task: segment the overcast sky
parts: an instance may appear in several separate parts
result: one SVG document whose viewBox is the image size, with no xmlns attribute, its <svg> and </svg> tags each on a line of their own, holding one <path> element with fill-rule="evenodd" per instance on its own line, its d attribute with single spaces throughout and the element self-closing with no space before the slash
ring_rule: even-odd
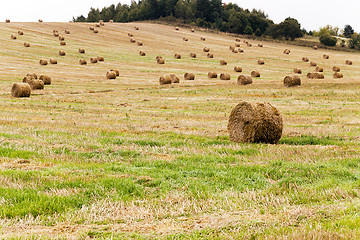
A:
<svg viewBox="0 0 360 240">
<path fill-rule="evenodd" d="M 287 17 L 292 17 L 298 20 L 303 28 L 310 30 L 316 30 L 320 27 L 327 25 L 337 26 L 342 30 L 346 24 L 350 24 L 356 32 L 360 32 L 360 0 L 351 0 L 342 2 L 338 0 L 299 0 L 295 1 L 287 0 L 223 0 L 223 2 L 232 2 L 237 3 L 240 7 L 252 9 L 262 9 L 275 23 L 279 23 Z M 121 2 L 129 4 L 131 0 L 59 0 L 55 1 L 51 0 L 7 0 L 2 5 L 0 9 L 0 16 L 2 16 L 2 21 L 9 19 L 12 21 L 36 21 L 41 18 L 45 21 L 65 22 L 72 20 L 72 16 L 87 15 L 91 7 L 100 8 Z"/>
</svg>

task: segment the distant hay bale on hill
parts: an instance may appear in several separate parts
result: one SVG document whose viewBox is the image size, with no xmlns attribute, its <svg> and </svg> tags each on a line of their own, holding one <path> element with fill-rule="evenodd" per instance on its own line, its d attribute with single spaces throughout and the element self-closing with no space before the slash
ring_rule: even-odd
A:
<svg viewBox="0 0 360 240">
<path fill-rule="evenodd" d="M 99 23 L 95 23 L 95 25 L 93 26 L 97 27 L 101 27 Z"/>
<path fill-rule="evenodd" d="M 315 50 L 318 50 L 318 46 L 314 45 L 316 46 L 313 46 L 314 51 Z"/>
<path fill-rule="evenodd" d="M 114 21 L 113 20 L 109 20 L 109 23 L 114 23 Z"/>
<path fill-rule="evenodd" d="M 323 56 L 324 59 L 329 59 L 329 55 L 325 54 Z"/>
<path fill-rule="evenodd" d="M 208 72 L 208 78 L 217 78 L 217 73 L 215 72 Z"/>
<path fill-rule="evenodd" d="M 215 56 L 211 53 L 208 53 L 207 56 L 209 58 L 213 58 Z"/>
<path fill-rule="evenodd" d="M 10 23 L 10 19 L 6 19 L 5 21 L 6 23 Z"/>
<path fill-rule="evenodd" d="M 106 74 L 106 78 L 109 79 L 116 79 L 116 72 L 112 71 L 108 71 Z"/>
<path fill-rule="evenodd" d="M 136 40 L 132 38 L 131 37 L 129 41 L 132 43 L 135 43 L 136 41 Z"/>
<path fill-rule="evenodd" d="M 340 72 L 340 67 L 335 66 L 331 69 L 335 72 Z"/>
<path fill-rule="evenodd" d="M 66 40 L 65 39 L 63 36 L 59 36 L 59 40 L 62 41 Z"/>
<path fill-rule="evenodd" d="M 132 33 L 128 33 L 129 38 L 130 37 L 133 37 L 133 34 Z"/>
<path fill-rule="evenodd" d="M 66 55 L 65 51 L 61 50 L 59 52 L 60 57 L 61 56 L 65 56 Z"/>
<path fill-rule="evenodd" d="M 246 45 L 249 47 L 252 47 L 252 44 L 248 42 Z"/>
<path fill-rule="evenodd" d="M 180 83 L 180 79 L 174 74 L 170 74 L 171 82 L 172 83 Z"/>
<path fill-rule="evenodd" d="M 176 28 L 174 29 L 178 31 L 179 29 L 179 27 L 174 27 Z"/>
<path fill-rule="evenodd" d="M 234 69 L 235 72 L 242 72 L 242 68 L 237 66 L 235 66 Z"/>
<path fill-rule="evenodd" d="M 255 78 L 256 77 L 260 77 L 260 73 L 257 71 L 255 70 L 251 72 L 251 77 Z"/>
<path fill-rule="evenodd" d="M 31 88 L 29 84 L 27 83 L 15 83 L 12 85 L 11 92 L 11 96 L 14 97 L 18 98 L 25 97 L 30 97 L 31 93 Z"/>
<path fill-rule="evenodd" d="M 98 61 L 99 60 L 95 57 L 91 57 L 90 60 L 91 63 L 97 63 Z"/>
<path fill-rule="evenodd" d="M 179 54 L 174 54 L 174 58 L 177 59 L 181 59 L 181 55 Z"/>
<path fill-rule="evenodd" d="M 286 49 L 282 52 L 285 54 L 290 54 L 291 51 L 288 49 Z"/>
<path fill-rule="evenodd" d="M 241 40 L 237 38 L 234 40 L 237 42 L 241 42 Z"/>
<path fill-rule="evenodd" d="M 252 84 L 253 82 L 252 77 L 247 75 L 239 75 L 238 79 L 237 80 L 237 84 L 240 85 L 245 85 Z"/>
<path fill-rule="evenodd" d="M 119 70 L 117 69 L 113 69 L 109 70 L 115 72 L 116 76 L 119 76 L 120 74 Z"/>
<path fill-rule="evenodd" d="M 220 79 L 223 80 L 230 80 L 230 75 L 225 73 L 221 73 L 223 74 L 220 74 Z"/>
<path fill-rule="evenodd" d="M 231 50 L 234 50 L 236 48 L 233 46 L 229 46 L 230 51 Z"/>
<path fill-rule="evenodd" d="M 18 35 L 23 35 L 25 34 L 21 31 L 18 31 Z"/>
<path fill-rule="evenodd" d="M 227 65 L 227 61 L 223 60 L 220 60 L 220 65 Z"/>
<path fill-rule="evenodd" d="M 258 47 L 263 47 L 263 44 L 260 44 L 259 42 Z"/>
<path fill-rule="evenodd" d="M 258 60 L 258 64 L 260 65 L 264 65 L 265 64 L 264 60 Z"/>
<path fill-rule="evenodd" d="M 100 62 L 104 61 L 104 57 L 100 56 L 99 57 L 98 55 L 97 60 Z"/>
<path fill-rule="evenodd" d="M 64 30 L 65 34 L 70 34 L 70 31 L 68 30 Z"/>
<path fill-rule="evenodd" d="M 80 59 L 79 61 L 80 65 L 87 65 L 87 61 L 84 59 Z"/>
<path fill-rule="evenodd" d="M 85 49 L 81 48 L 78 50 L 78 52 L 83 54 L 84 52 L 85 54 Z"/>
<path fill-rule="evenodd" d="M 138 41 L 137 44 L 139 46 L 143 46 L 143 43 L 140 41 Z"/>
<path fill-rule="evenodd" d="M 196 58 L 196 54 L 194 53 L 190 53 L 190 57 L 192 58 Z"/>
<path fill-rule="evenodd" d="M 14 40 L 18 39 L 17 38 L 17 37 L 13 35 L 12 34 L 10 38 Z"/>
<path fill-rule="evenodd" d="M 340 72 L 335 72 L 333 76 L 335 78 L 343 78 L 343 74 Z"/>
<path fill-rule="evenodd" d="M 134 29 L 136 30 L 140 30 L 138 29 L 140 28 L 135 26 Z"/>
<path fill-rule="evenodd" d="M 235 47 L 240 47 L 241 46 L 238 42 L 237 44 L 236 42 Z"/>
<path fill-rule="evenodd" d="M 245 51 L 241 48 L 239 48 L 238 51 L 239 53 L 243 53 Z"/>
<path fill-rule="evenodd" d="M 234 53 L 238 53 L 238 50 L 234 48 L 235 49 L 232 49 L 233 54 Z"/>
<path fill-rule="evenodd" d="M 310 62 L 310 66 L 317 66 L 316 62 Z"/>
<path fill-rule="evenodd" d="M 142 51 L 139 51 L 139 55 L 142 56 L 146 56 L 146 53 Z"/>
<path fill-rule="evenodd" d="M 209 52 L 210 50 L 210 48 L 206 47 L 204 47 L 203 50 L 205 52 Z"/>
<path fill-rule="evenodd" d="M 298 68 L 294 68 L 294 73 L 297 74 L 302 74 L 302 70 Z"/>
<path fill-rule="evenodd" d="M 39 19 L 38 22 L 41 23 L 44 21 L 41 19 Z"/>
<path fill-rule="evenodd" d="M 57 64 L 57 60 L 52 58 L 50 58 L 49 62 L 52 64 Z"/>
<path fill-rule="evenodd" d="M 284 78 L 284 84 L 286 87 L 290 87 L 297 86 L 301 85 L 301 80 L 299 76 L 297 75 L 289 75 Z"/>
<path fill-rule="evenodd" d="M 60 45 L 64 46 L 65 44 L 66 46 L 66 42 L 62 41 L 61 40 Z"/>
<path fill-rule="evenodd" d="M 352 65 L 353 64 L 351 60 L 346 60 L 345 64 L 346 63 L 348 65 Z"/>
<path fill-rule="evenodd" d="M 100 32 L 96 29 L 94 29 L 93 31 L 94 33 L 98 33 Z"/>
<path fill-rule="evenodd" d="M 26 42 L 24 42 L 24 46 L 26 47 L 30 47 L 30 44 Z"/>
<path fill-rule="evenodd" d="M 206 40 L 205 37 L 201 37 L 200 39 L 201 41 L 205 41 Z"/>
<path fill-rule="evenodd" d="M 156 59 L 158 64 L 164 64 L 165 62 L 165 61 L 161 56 L 157 56 Z"/>
<path fill-rule="evenodd" d="M 48 64 L 47 60 L 42 59 L 39 61 L 40 65 L 47 65 Z"/>
<path fill-rule="evenodd" d="M 317 72 L 323 72 L 324 71 L 323 68 L 322 68 L 318 66 L 315 68 L 316 73 Z"/>
<path fill-rule="evenodd" d="M 59 37 L 59 33 L 57 32 L 55 32 L 53 33 L 54 37 Z"/>
<path fill-rule="evenodd" d="M 39 80 L 42 80 L 45 86 L 46 85 L 50 85 L 51 83 L 51 77 L 50 77 L 46 75 L 40 75 Z"/>
<path fill-rule="evenodd" d="M 302 60 L 304 62 L 309 62 L 309 58 L 305 57 L 303 57 Z"/>
<path fill-rule="evenodd" d="M 93 28 L 95 27 L 91 26 L 90 25 L 89 30 L 93 31 L 95 29 Z"/>
<path fill-rule="evenodd" d="M 283 127 L 283 121 L 280 112 L 273 106 L 269 103 L 266 102 L 262 103 L 249 103 L 244 101 L 240 103 L 231 111 L 228 124 L 228 128 L 230 141 L 241 143 L 267 143 L 276 144 L 280 139 L 282 135 Z"/>
<path fill-rule="evenodd" d="M 192 73 L 185 73 L 184 75 L 184 79 L 187 80 L 194 80 L 195 79 L 195 75 Z"/>
<path fill-rule="evenodd" d="M 184 37 L 183 36 L 183 41 L 188 41 L 188 39 Z"/>
<path fill-rule="evenodd" d="M 160 85 L 170 84 L 172 83 L 170 75 L 164 75 L 160 77 L 159 80 Z"/>
<path fill-rule="evenodd" d="M 195 29 L 191 29 L 191 32 L 195 32 Z"/>
</svg>

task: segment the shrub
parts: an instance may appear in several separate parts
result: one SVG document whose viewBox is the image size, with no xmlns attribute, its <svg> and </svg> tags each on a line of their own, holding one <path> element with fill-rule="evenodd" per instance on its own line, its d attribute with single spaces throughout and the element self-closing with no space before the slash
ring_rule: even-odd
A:
<svg viewBox="0 0 360 240">
<path fill-rule="evenodd" d="M 337 38 L 326 34 L 326 35 L 321 36 L 320 38 L 320 42 L 325 45 L 328 46 L 335 46 L 337 42 Z"/>
</svg>

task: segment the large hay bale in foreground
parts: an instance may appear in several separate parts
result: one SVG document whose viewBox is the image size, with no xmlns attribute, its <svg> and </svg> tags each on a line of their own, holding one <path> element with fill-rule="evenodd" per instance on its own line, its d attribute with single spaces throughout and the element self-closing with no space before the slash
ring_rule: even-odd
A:
<svg viewBox="0 0 360 240">
<path fill-rule="evenodd" d="M 34 79 L 28 82 L 28 83 L 30 86 L 32 90 L 43 89 L 44 89 L 44 82 L 42 80 L 36 79 Z"/>
<path fill-rule="evenodd" d="M 61 56 L 65 56 L 66 55 L 65 51 L 61 50 L 59 52 L 60 57 Z"/>
<path fill-rule="evenodd" d="M 290 54 L 291 51 L 288 49 L 286 49 L 282 52 L 285 54 Z"/>
<path fill-rule="evenodd" d="M 206 47 L 204 47 L 203 50 L 205 52 L 209 52 L 210 50 L 210 48 Z"/>
<path fill-rule="evenodd" d="M 57 60 L 52 58 L 48 61 L 52 64 L 57 64 Z"/>
<path fill-rule="evenodd" d="M 97 57 L 91 57 L 90 60 L 91 63 L 97 63 L 98 61 Z"/>
<path fill-rule="evenodd" d="M 84 59 L 80 59 L 79 61 L 80 65 L 87 65 L 87 61 Z"/>
<path fill-rule="evenodd" d="M 258 64 L 260 65 L 264 65 L 265 64 L 264 60 L 258 60 Z"/>
<path fill-rule="evenodd" d="M 340 72 L 335 72 L 333 76 L 335 78 L 343 78 L 343 74 Z"/>
<path fill-rule="evenodd" d="M 180 79 L 174 74 L 170 74 L 171 82 L 172 83 L 180 83 Z"/>
<path fill-rule="evenodd" d="M 139 51 L 139 55 L 142 56 L 146 56 L 146 53 L 142 51 Z"/>
<path fill-rule="evenodd" d="M 11 92 L 11 96 L 14 97 L 18 98 L 23 97 L 30 97 L 31 93 L 31 88 L 29 84 L 27 83 L 15 83 L 12 85 Z"/>
<path fill-rule="evenodd" d="M 116 72 L 114 71 L 108 71 L 106 74 L 106 78 L 109 79 L 116 79 Z"/>
<path fill-rule="evenodd" d="M 340 72 L 340 67 L 335 66 L 331 69 L 335 72 Z"/>
<path fill-rule="evenodd" d="M 220 74 L 220 79 L 223 80 L 230 80 L 230 75 L 225 73 L 221 73 L 223 74 Z"/>
<path fill-rule="evenodd" d="M 240 67 L 235 66 L 234 69 L 235 72 L 242 72 L 242 68 Z"/>
<path fill-rule="evenodd" d="M 317 66 L 315 69 L 316 72 L 322 72 L 325 70 L 321 67 Z"/>
<path fill-rule="evenodd" d="M 189 54 L 191 58 L 196 58 L 196 54 L 195 53 L 191 53 Z"/>
<path fill-rule="evenodd" d="M 208 53 L 207 56 L 209 58 L 213 58 L 215 56 L 211 53 Z"/>
<path fill-rule="evenodd" d="M 294 73 L 298 74 L 302 74 L 302 70 L 297 68 L 294 68 Z"/>
<path fill-rule="evenodd" d="M 304 62 L 309 62 L 309 58 L 305 57 L 303 57 L 302 60 Z"/>
<path fill-rule="evenodd" d="M 255 70 L 251 72 L 251 76 L 254 77 L 260 77 L 260 73 L 257 71 Z"/>
<path fill-rule="evenodd" d="M 26 42 L 24 42 L 24 46 L 26 47 L 30 47 L 30 44 Z"/>
<path fill-rule="evenodd" d="M 329 55 L 325 54 L 323 56 L 324 59 L 329 59 Z"/>
<path fill-rule="evenodd" d="M 171 82 L 171 78 L 170 75 L 164 75 L 160 77 L 159 80 L 160 85 L 171 84 L 172 80 Z"/>
<path fill-rule="evenodd" d="M 241 143 L 247 143 L 245 142 L 256 143 L 269 143 L 274 144 L 278 142 L 282 136 L 283 124 L 282 118 L 280 112 L 273 106 L 269 103 L 266 102 L 262 103 L 249 103 L 244 101 L 240 103 L 232 110 L 229 118 L 228 127 L 230 141 Z"/>
<path fill-rule="evenodd" d="M 344 62 L 348 65 L 352 65 L 352 61 L 350 60 L 346 60 L 346 62 Z"/>
<path fill-rule="evenodd" d="M 80 53 L 84 54 L 85 53 L 85 49 L 81 48 L 77 51 Z"/>
<path fill-rule="evenodd" d="M 301 85 L 301 80 L 299 76 L 297 75 L 289 75 L 284 78 L 284 84 L 286 87 L 290 87 L 297 86 Z"/>
<path fill-rule="evenodd" d="M 227 65 L 227 61 L 223 60 L 220 60 L 220 65 Z"/>
<path fill-rule="evenodd" d="M 48 64 L 47 60 L 42 59 L 39 61 L 40 65 L 47 65 Z"/>
<path fill-rule="evenodd" d="M 253 82 L 252 77 L 248 75 L 239 75 L 239 76 L 237 80 L 237 84 L 240 85 L 245 85 L 252 84 Z"/>
<path fill-rule="evenodd" d="M 217 73 L 215 72 L 208 72 L 208 78 L 217 78 Z"/>
<path fill-rule="evenodd" d="M 181 59 L 181 55 L 179 54 L 174 54 L 174 58 L 177 59 Z"/>
<path fill-rule="evenodd" d="M 184 79 L 187 80 L 194 80 L 195 79 L 195 75 L 192 73 L 185 73 L 184 75 Z"/>
<path fill-rule="evenodd" d="M 51 83 L 51 77 L 50 77 L 46 75 L 40 75 L 39 79 L 43 81 L 44 85 L 50 85 Z"/>
</svg>

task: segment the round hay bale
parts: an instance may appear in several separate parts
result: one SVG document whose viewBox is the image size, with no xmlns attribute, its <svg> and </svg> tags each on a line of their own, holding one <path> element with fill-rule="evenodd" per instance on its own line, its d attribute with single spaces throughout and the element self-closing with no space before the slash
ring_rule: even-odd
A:
<svg viewBox="0 0 360 240">
<path fill-rule="evenodd" d="M 310 62 L 310 66 L 316 66 L 318 65 L 314 62 Z"/>
<path fill-rule="evenodd" d="M 170 75 L 164 75 L 160 77 L 159 80 L 160 85 L 171 84 L 172 82 Z"/>
<path fill-rule="evenodd" d="M 97 59 L 99 62 L 103 62 L 104 61 L 104 57 L 100 56 L 98 56 Z"/>
<path fill-rule="evenodd" d="M 93 28 L 95 27 L 91 26 L 90 25 L 89 30 L 93 31 L 95 29 Z"/>
<path fill-rule="evenodd" d="M 235 66 L 234 69 L 235 72 L 242 72 L 242 68 L 240 67 Z"/>
<path fill-rule="evenodd" d="M 237 38 L 235 40 L 236 42 L 240 42 L 241 40 Z"/>
<path fill-rule="evenodd" d="M 174 29 L 178 31 L 179 29 L 179 27 L 174 27 L 176 28 Z"/>
<path fill-rule="evenodd" d="M 137 43 L 138 46 L 143 46 L 143 43 L 139 41 Z"/>
<path fill-rule="evenodd" d="M 220 65 L 227 65 L 227 61 L 223 60 L 220 60 Z"/>
<path fill-rule="evenodd" d="M 179 54 L 175 54 L 174 57 L 176 59 L 181 59 L 181 55 Z"/>
<path fill-rule="evenodd" d="M 8 19 L 5 20 L 6 23 L 10 23 L 10 20 Z"/>
<path fill-rule="evenodd" d="M 65 34 L 70 34 L 70 31 L 68 30 L 64 30 Z"/>
<path fill-rule="evenodd" d="M 18 35 L 23 35 L 25 34 L 21 31 L 18 31 Z"/>
<path fill-rule="evenodd" d="M 44 85 L 50 85 L 51 83 L 51 78 L 49 76 L 45 75 L 40 75 L 39 79 L 43 81 Z"/>
<path fill-rule="evenodd" d="M 205 52 L 209 52 L 210 50 L 210 48 L 206 47 L 204 47 L 203 50 Z"/>
<path fill-rule="evenodd" d="M 85 54 L 85 49 L 81 48 L 78 50 L 78 52 L 83 54 L 84 52 Z"/>
<path fill-rule="evenodd" d="M 288 49 L 286 49 L 282 52 L 285 54 L 290 54 L 291 51 Z"/>
<path fill-rule="evenodd" d="M 24 77 L 22 82 L 24 83 L 28 83 L 33 80 L 38 79 L 33 76 L 28 74 L 28 75 Z"/>
<path fill-rule="evenodd" d="M 302 70 L 297 68 L 294 68 L 294 73 L 297 74 L 302 74 Z"/>
<path fill-rule="evenodd" d="M 211 53 L 208 53 L 207 56 L 209 58 L 213 58 L 215 56 Z"/>
<path fill-rule="evenodd" d="M 184 37 L 183 36 L 183 41 L 188 41 L 188 39 Z"/>
<path fill-rule="evenodd" d="M 165 62 L 166 61 L 162 58 L 158 58 L 157 61 L 158 64 L 164 64 Z"/>
<path fill-rule="evenodd" d="M 322 68 L 318 66 L 315 68 L 316 73 L 317 72 L 323 72 L 323 68 Z"/>
<path fill-rule="evenodd" d="M 180 83 L 180 79 L 174 74 L 170 74 L 171 82 L 172 83 Z"/>
<path fill-rule="evenodd" d="M 26 47 L 30 47 L 30 44 L 26 42 L 24 42 L 24 46 Z"/>
<path fill-rule="evenodd" d="M 58 37 L 60 41 L 64 41 L 66 39 L 62 36 L 60 36 Z"/>
<path fill-rule="evenodd" d="M 234 53 L 238 53 L 238 50 L 237 49 L 233 49 L 232 52 Z"/>
<path fill-rule="evenodd" d="M 112 71 L 108 71 L 106 74 L 106 78 L 109 79 L 116 79 L 116 72 Z"/>
<path fill-rule="evenodd" d="M 305 57 L 303 57 L 302 60 L 304 62 L 309 62 L 309 58 Z"/>
<path fill-rule="evenodd" d="M 191 29 L 191 32 L 195 32 L 195 29 Z"/>
<path fill-rule="evenodd" d="M 253 82 L 252 77 L 247 75 L 239 75 L 238 79 L 237 80 L 237 84 L 240 85 L 245 85 L 252 84 Z"/>
<path fill-rule="evenodd" d="M 317 72 L 313 73 L 313 79 L 324 79 L 324 74 L 322 73 Z"/>
<path fill-rule="evenodd" d="M 316 46 L 313 46 L 314 51 L 315 50 L 318 50 L 318 46 L 314 45 Z"/>
<path fill-rule="evenodd" d="M 137 42 L 136 41 L 135 39 L 131 38 L 130 37 L 130 42 L 133 43 Z"/>
<path fill-rule="evenodd" d="M 100 26 L 104 26 L 104 21 L 103 20 L 99 20 L 99 22 Z"/>
<path fill-rule="evenodd" d="M 217 73 L 215 72 L 208 72 L 208 78 L 217 78 Z"/>
<path fill-rule="evenodd" d="M 312 79 L 314 78 L 314 73 L 309 72 L 308 74 L 307 72 L 307 78 Z"/>
<path fill-rule="evenodd" d="M 225 73 L 221 73 L 223 74 L 220 74 L 220 79 L 223 80 L 230 80 L 230 75 Z"/>
<path fill-rule="evenodd" d="M 325 54 L 323 56 L 324 59 L 329 59 L 329 55 Z"/>
<path fill-rule="evenodd" d="M 133 37 L 133 34 L 132 33 L 128 33 L 129 38 L 130 37 Z"/>
<path fill-rule="evenodd" d="M 263 47 L 263 44 L 260 44 L 259 42 L 258 47 Z"/>
<path fill-rule="evenodd" d="M 90 60 L 91 63 L 97 63 L 98 61 L 97 57 L 91 57 Z"/>
<path fill-rule="evenodd" d="M 28 82 L 28 83 L 30 86 L 32 90 L 43 89 L 44 89 L 44 82 L 42 80 L 36 79 L 34 79 Z"/>
<path fill-rule="evenodd" d="M 29 73 L 25 76 L 32 77 L 35 79 L 39 79 L 38 78 L 36 73 L 29 74 Z"/>
<path fill-rule="evenodd" d="M 139 55 L 142 56 L 146 56 L 146 53 L 142 51 L 139 51 Z"/>
<path fill-rule="evenodd" d="M 27 83 L 15 83 L 12 85 L 11 92 L 11 96 L 14 97 L 18 98 L 25 97 L 30 97 L 31 93 L 31 88 L 29 84 Z"/>
<path fill-rule="evenodd" d="M 346 63 L 348 65 L 352 65 L 353 64 L 351 60 L 346 60 L 345 64 Z"/>
<path fill-rule="evenodd" d="M 47 65 L 48 64 L 47 60 L 42 59 L 39 61 L 40 65 Z"/>
<path fill-rule="evenodd" d="M 15 40 L 16 38 L 17 40 L 17 37 L 13 35 L 11 35 L 11 39 Z"/>
<path fill-rule="evenodd" d="M 335 72 L 333 76 L 335 78 L 343 78 L 343 74 L 340 72 Z"/>
<path fill-rule="evenodd" d="M 61 40 L 60 45 L 64 46 L 65 44 L 66 46 L 66 42 L 62 41 Z"/>
<path fill-rule="evenodd" d="M 190 53 L 190 57 L 192 58 L 196 58 L 196 54 L 194 53 Z"/>
<path fill-rule="evenodd" d="M 243 53 L 245 51 L 243 49 L 239 48 L 238 51 L 239 53 Z"/>
<path fill-rule="evenodd" d="M 201 41 L 205 41 L 206 39 L 203 37 L 200 38 Z"/>
<path fill-rule="evenodd" d="M 232 110 L 229 118 L 228 127 L 230 141 L 241 143 L 247 143 L 245 142 L 256 143 L 267 143 L 276 144 L 280 139 L 282 135 L 283 127 L 283 121 L 280 112 L 273 106 L 269 103 L 266 102 L 262 103 L 249 103 L 244 101 L 240 103 Z"/>
<path fill-rule="evenodd" d="M 114 69 L 109 70 L 112 71 L 116 73 L 116 76 L 119 76 L 120 72 L 118 71 L 120 70 Z"/>
<path fill-rule="evenodd" d="M 94 23 L 96 24 L 93 26 L 97 27 L 101 27 L 102 26 L 98 23 Z"/>
<path fill-rule="evenodd" d="M 50 58 L 49 62 L 52 64 L 57 64 L 57 60 L 52 58 Z"/>
<path fill-rule="evenodd" d="M 335 72 L 340 72 L 340 67 L 335 66 L 331 69 Z"/>
<path fill-rule="evenodd" d="M 114 21 L 113 20 L 109 20 L 109 23 L 114 23 Z"/>
<path fill-rule="evenodd" d="M 195 75 L 192 73 L 185 73 L 184 75 L 184 79 L 187 80 L 194 80 L 195 79 Z"/>
<path fill-rule="evenodd" d="M 38 22 L 41 23 L 44 21 L 41 19 L 39 19 Z"/>
<path fill-rule="evenodd" d="M 80 65 L 87 65 L 87 61 L 84 59 L 80 59 L 79 61 Z"/>
<path fill-rule="evenodd" d="M 100 32 L 96 29 L 94 29 L 93 31 L 94 33 L 98 33 Z"/>
<path fill-rule="evenodd" d="M 57 32 L 55 32 L 53 33 L 54 37 L 59 37 L 59 33 Z"/>
<path fill-rule="evenodd" d="M 249 47 L 252 47 L 252 44 L 251 43 L 247 43 L 248 48 Z"/>
<path fill-rule="evenodd" d="M 284 84 L 286 87 L 290 87 L 297 86 L 301 85 L 301 80 L 299 76 L 297 75 L 289 75 L 284 78 Z"/>
<path fill-rule="evenodd" d="M 139 30 L 139 27 L 134 27 L 135 30 Z"/>
<path fill-rule="evenodd" d="M 236 48 L 234 46 L 230 46 L 229 48 L 230 50 L 234 50 Z"/>
<path fill-rule="evenodd" d="M 255 77 L 253 78 L 257 77 L 260 77 L 260 73 L 257 71 L 255 70 L 251 72 L 251 77 Z"/>
<path fill-rule="evenodd" d="M 60 57 L 61 56 L 65 56 L 66 55 L 65 51 L 61 50 L 59 52 Z"/>
<path fill-rule="evenodd" d="M 258 60 L 258 64 L 260 65 L 264 65 L 265 64 L 264 60 Z"/>
<path fill-rule="evenodd" d="M 236 47 L 240 47 L 240 44 L 236 43 L 235 46 Z"/>
</svg>

